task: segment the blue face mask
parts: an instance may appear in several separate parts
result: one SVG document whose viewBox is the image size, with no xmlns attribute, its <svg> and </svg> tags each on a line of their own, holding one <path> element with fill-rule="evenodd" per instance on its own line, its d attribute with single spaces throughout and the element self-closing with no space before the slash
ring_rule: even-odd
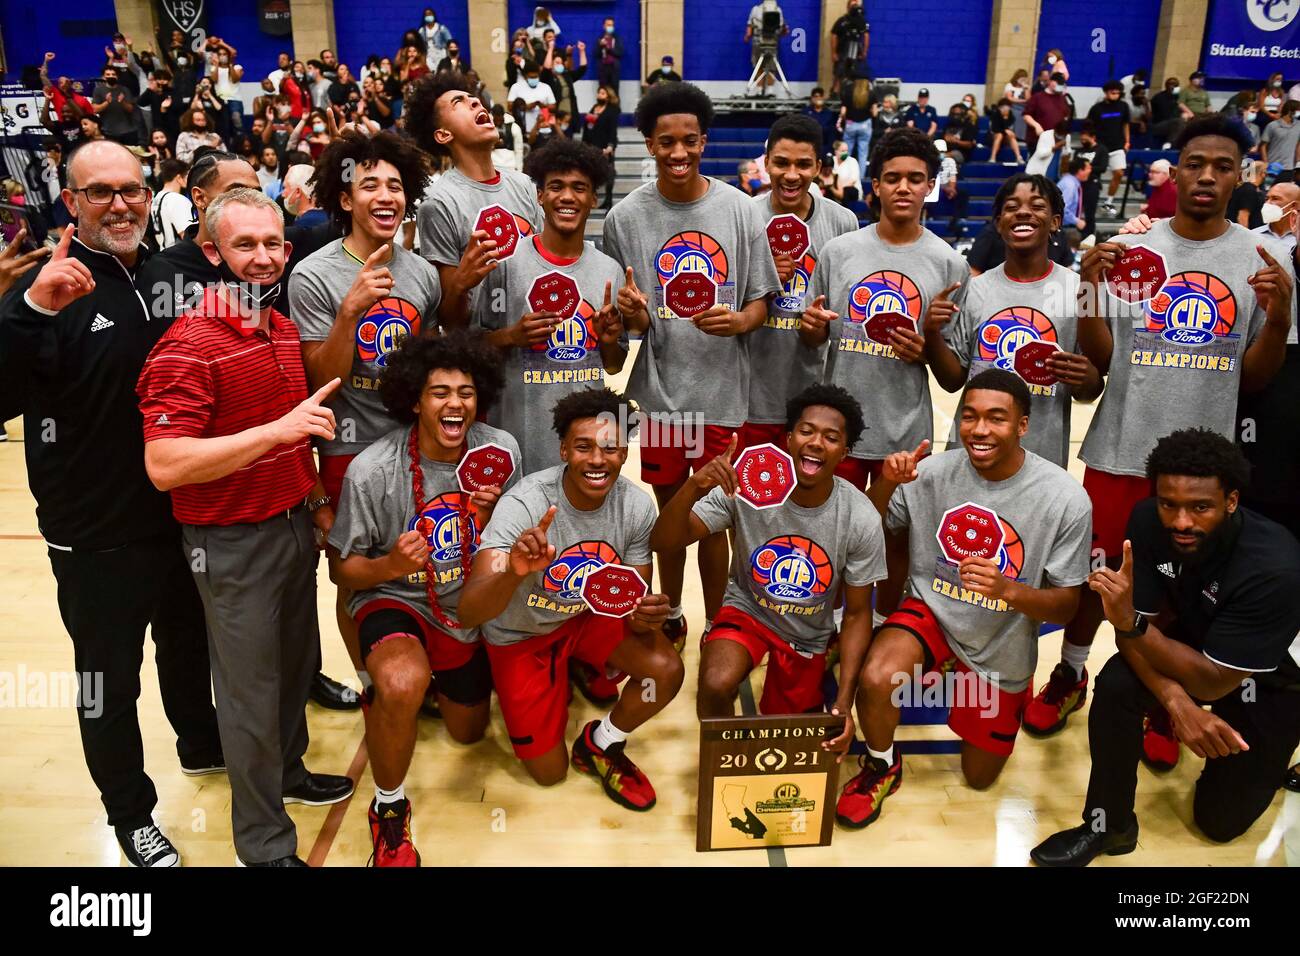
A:
<svg viewBox="0 0 1300 956">
<path fill-rule="evenodd" d="M 539 78 L 534 77 L 526 78 L 527 85 L 532 88 L 536 88 L 539 84 Z"/>
<path fill-rule="evenodd" d="M 614 27 L 611 25 L 605 27 L 605 33 L 608 35 L 612 35 L 614 32 Z"/>
<path fill-rule="evenodd" d="M 762 186 L 762 181 L 758 178 L 752 178 L 747 181 L 752 191 L 756 192 L 760 190 Z"/>
<path fill-rule="evenodd" d="M 424 18 L 425 23 L 432 25 L 435 21 L 435 16 L 431 15 L 426 15 Z"/>
<path fill-rule="evenodd" d="M 660 66 L 662 74 L 668 74 L 671 70 L 671 66 L 667 65 Z"/>
<path fill-rule="evenodd" d="M 564 73 L 565 69 L 564 65 L 561 63 L 557 63 L 553 65 L 552 70 L 555 74 L 559 75 Z"/>
</svg>

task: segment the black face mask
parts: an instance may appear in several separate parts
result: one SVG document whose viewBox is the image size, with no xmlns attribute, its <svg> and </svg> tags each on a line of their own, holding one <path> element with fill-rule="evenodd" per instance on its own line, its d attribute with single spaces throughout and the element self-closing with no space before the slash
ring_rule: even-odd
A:
<svg viewBox="0 0 1300 956">
<path fill-rule="evenodd" d="M 115 85 L 118 81 L 116 77 L 104 77 L 103 82 L 107 85 Z"/>
<path fill-rule="evenodd" d="M 236 295 L 240 308 L 250 315 L 254 315 L 272 304 L 279 297 L 282 282 L 278 281 L 273 285 L 268 287 L 242 280 L 236 276 L 222 256 L 217 268 L 219 275 L 225 285 Z"/>
</svg>

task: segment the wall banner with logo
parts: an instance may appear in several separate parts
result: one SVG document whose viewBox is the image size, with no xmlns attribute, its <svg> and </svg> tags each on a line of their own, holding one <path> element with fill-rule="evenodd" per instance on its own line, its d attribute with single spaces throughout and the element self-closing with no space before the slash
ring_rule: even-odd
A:
<svg viewBox="0 0 1300 956">
<path fill-rule="evenodd" d="M 178 29 L 186 36 L 188 47 L 197 53 L 201 51 L 208 37 L 208 8 L 210 0 L 156 0 L 158 23 L 164 38 L 170 37 L 172 30 Z M 201 41 L 197 46 L 193 43 L 196 37 Z"/>
<path fill-rule="evenodd" d="M 1203 68 L 1211 78 L 1247 80 L 1262 84 L 1270 73 L 1280 70 L 1288 79 L 1300 72 L 1300 0 L 1212 0 L 1206 32 Z"/>
</svg>

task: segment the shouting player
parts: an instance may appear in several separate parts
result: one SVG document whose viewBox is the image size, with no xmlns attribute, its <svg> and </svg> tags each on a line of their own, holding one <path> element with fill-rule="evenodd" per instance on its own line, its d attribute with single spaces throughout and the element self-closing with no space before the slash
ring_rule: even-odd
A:
<svg viewBox="0 0 1300 956">
<path fill-rule="evenodd" d="M 811 195 L 810 186 L 817 179 L 823 146 L 821 125 L 807 115 L 787 114 L 776 121 L 768 134 L 764 164 L 772 180 L 772 189 L 753 197 L 763 219 L 777 238 L 773 254 L 782 288 L 770 301 L 764 323 L 747 337 L 750 365 L 749 408 L 741 448 L 769 442 L 784 448 L 787 431 L 787 402 L 806 387 L 821 380 L 825 362 L 825 347 L 810 347 L 797 335 L 818 253 L 831 239 L 858 229 L 857 216 L 839 203 Z"/>
<path fill-rule="evenodd" d="M 861 772 L 845 786 L 837 804 L 837 820 L 854 829 L 876 821 L 886 800 L 902 783 L 902 763 L 893 741 L 901 705 L 931 680 L 941 681 L 950 704 L 949 727 L 962 738 L 961 765 L 966 782 L 980 790 L 995 782 L 1013 749 L 1036 664 L 1039 622 L 1066 623 L 1074 614 L 1088 570 L 1089 502 L 1083 490 L 1064 470 L 1020 445 L 1030 425 L 1031 397 L 1024 381 L 1013 373 L 992 367 L 971 378 L 961 396 L 959 434 L 963 446 L 919 460 L 927 444 L 890 456 L 868 494 L 885 519 L 888 547 L 907 549 L 908 595 L 875 635 L 858 685 L 857 708 L 868 751 Z"/>
<path fill-rule="evenodd" d="M 611 713 L 586 725 L 573 745 L 572 766 L 600 780 L 605 793 L 617 804 L 637 811 L 649 810 L 657 800 L 651 783 L 624 751 L 628 735 L 672 701 L 683 681 L 683 662 L 662 632 L 669 601 L 664 594 L 645 593 L 628 617 L 600 616 L 589 610 L 581 593 L 586 576 L 607 564 L 631 565 L 648 585 L 652 577 L 650 538 L 656 512 L 648 496 L 619 474 L 629 451 L 618 426 L 621 398 L 607 389 L 594 389 L 565 396 L 554 407 L 554 428 L 561 441 L 561 465 L 531 474 L 498 500 L 458 606 L 462 626 L 481 626 L 501 710 L 515 752 L 536 782 L 552 786 L 565 778 L 569 756 L 564 737 L 568 714 L 567 663 L 574 656 L 599 670 L 611 666 L 631 676 Z"/>
<path fill-rule="evenodd" d="M 434 333 L 441 290 L 436 270 L 394 239 L 411 208 L 407 201 L 421 195 L 429 176 L 427 159 L 412 143 L 389 131 L 371 137 L 355 131 L 342 133 L 322 152 L 311 181 L 317 203 L 341 228 L 344 235 L 303 259 L 292 272 L 288 284 L 291 318 L 299 330 L 310 388 L 318 388 L 336 377 L 344 383 L 330 403 L 339 425 L 332 440 L 318 442 L 321 480 L 332 507 L 337 509 L 345 472 L 356 455 L 395 426 L 377 390 L 381 371 L 406 337 Z M 358 649 L 356 626 L 347 610 L 351 598 L 344 587 L 337 594 L 336 613 L 339 628 L 365 691 L 370 681 Z"/>
<path fill-rule="evenodd" d="M 348 608 L 359 624 L 361 657 L 374 685 L 367 691 L 366 740 L 377 791 L 369 812 L 375 866 L 414 866 L 420 861 L 410 834 L 411 807 L 402 787 L 416 741 L 417 719 L 432 673 L 436 678 L 437 700 L 449 735 L 461 744 L 480 740 L 489 720 L 491 674 L 477 628 L 462 626 L 456 619 L 465 571 L 502 488 L 494 485 L 467 495 L 460 490 L 455 469 L 470 449 L 492 442 L 519 457 L 518 445 L 509 434 L 476 421 L 477 413 L 492 406 L 503 384 L 498 355 L 482 341 L 463 332 L 434 337 L 410 337 L 389 358 L 380 382 L 382 400 L 393 419 L 411 423 L 388 432 L 356 457 L 344 478 L 339 509 L 330 536 L 332 578 L 351 595 Z"/>
<path fill-rule="evenodd" d="M 1134 505 L 1152 493 L 1144 465 L 1158 438 L 1187 427 L 1202 426 L 1233 438 L 1238 392 L 1262 390 L 1282 365 L 1292 313 L 1292 283 L 1285 253 L 1269 240 L 1225 219 L 1224 212 L 1237 182 L 1241 159 L 1251 145 L 1239 126 L 1216 114 L 1190 122 L 1178 138 L 1177 211 L 1171 219 L 1161 219 L 1144 236 L 1120 235 L 1089 250 L 1082 259 L 1079 310 L 1079 345 L 1108 380 L 1079 455 L 1086 465 L 1083 484 L 1093 502 L 1092 548 L 1095 563 L 1118 569 L 1125 526 Z M 1090 590 L 1083 595 L 1078 614 L 1065 629 L 1061 663 L 1026 713 L 1027 726 L 1042 734 L 1063 728 L 1069 714 L 1083 705 L 1087 687 L 1086 655 L 1103 617 L 1101 601 Z M 1165 713 L 1157 708 L 1148 724 L 1143 754 L 1157 770 L 1174 766 L 1180 752 Z M 1148 250 L 1127 260 L 1122 274 L 1107 282 L 1107 275 L 1130 249 L 1140 246 Z"/>
<path fill-rule="evenodd" d="M 1101 377 L 1087 357 L 1076 353 L 1078 280 L 1073 271 L 1049 260 L 1049 237 L 1060 228 L 1063 202 L 1059 189 L 1043 176 L 1020 173 L 1005 180 L 994 199 L 993 220 L 1008 252 L 1004 263 L 971 279 L 961 309 L 945 294 L 931 301 L 924 320 L 927 356 L 940 385 L 952 393 L 962 388 L 968 378 L 992 367 L 1013 371 L 1025 378 L 1032 398 L 1031 424 L 1022 446 L 1064 469 L 1068 461 L 1071 399 L 1091 401 L 1101 393 Z M 948 445 L 958 443 L 956 422 Z"/>
<path fill-rule="evenodd" d="M 852 708 L 857 680 L 871 637 L 871 585 L 885 576 L 884 540 L 879 516 L 862 495 L 834 471 L 864 426 L 859 404 L 840 387 L 813 384 L 789 400 L 783 444 L 794 460 L 797 486 L 783 505 L 759 510 L 737 500 L 738 478 L 730 460 L 737 442 L 691 477 L 659 514 L 651 544 L 656 549 L 683 548 L 713 532 L 735 531 L 734 558 L 723 607 L 706 637 L 701 654 L 697 711 L 700 717 L 732 716 L 739 685 L 767 655 L 768 663 L 760 709 L 763 714 L 803 713 L 823 710 L 822 684 L 829 641 L 835 630 L 831 609 L 842 584 L 846 609 L 840 633 L 842 683 L 832 713 L 847 717 L 844 733 L 822 746 L 842 754 L 853 740 Z"/>
<path fill-rule="evenodd" d="M 599 150 L 572 140 L 559 139 L 531 153 L 524 167 L 533 180 L 545 219 L 541 233 L 522 240 L 515 254 L 487 275 L 473 301 L 473 323 L 489 331 L 486 340 L 504 351 L 505 390 L 492 420 L 517 438 L 523 448 L 522 472 L 526 474 L 560 464 L 560 446 L 547 420 L 556 401 L 570 393 L 604 385 L 604 373 L 617 374 L 623 367 L 629 349 L 620 318 L 612 302 L 613 289 L 624 280 L 619 265 L 583 239 L 586 225 L 609 167 Z"/>
<path fill-rule="evenodd" d="M 748 415 L 750 371 L 745 335 L 760 327 L 767 317 L 766 297 L 781 288 L 758 208 L 737 189 L 698 172 L 714 110 L 705 92 L 687 82 L 656 83 L 637 105 L 636 124 L 656 165 L 656 180 L 644 184 L 614 206 L 604 223 L 605 250 L 627 270 L 627 285 L 619 292 L 619 309 L 629 330 L 644 335 L 626 389 L 644 414 L 641 429 L 642 479 L 652 485 L 661 508 L 673 497 L 691 471 L 703 467 L 727 446 L 731 433 L 742 427 Z M 726 535 L 716 534 L 699 542 L 699 561 L 707 619 L 720 609 L 728 572 L 728 551 Z M 667 633 L 679 647 L 687 634 L 681 606 L 685 550 L 658 555 L 664 589 L 671 601 Z M 695 423 L 704 423 L 701 437 Z"/>
<path fill-rule="evenodd" d="M 490 114 L 459 71 L 443 71 L 418 79 L 403 108 L 407 128 L 419 146 L 440 160 L 449 158 L 452 166 L 435 182 L 419 206 L 418 221 L 421 254 L 437 267 L 445 299 L 440 316 L 445 325 L 459 325 L 468 320 L 469 294 L 498 263 L 513 254 L 520 242 L 542 227 L 535 187 L 526 176 L 513 170 L 497 170 L 491 157 L 500 137 Z"/>
</svg>

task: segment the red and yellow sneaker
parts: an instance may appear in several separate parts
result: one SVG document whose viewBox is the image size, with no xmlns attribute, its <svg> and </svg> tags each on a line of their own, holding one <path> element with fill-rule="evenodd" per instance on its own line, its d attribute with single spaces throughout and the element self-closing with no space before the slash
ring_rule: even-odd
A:
<svg viewBox="0 0 1300 956">
<path fill-rule="evenodd" d="M 893 765 L 887 765 L 884 760 L 867 756 L 861 758 L 862 769 L 843 789 L 836 806 L 836 819 L 841 825 L 853 829 L 860 829 L 872 823 L 879 817 L 886 799 L 900 787 L 903 773 L 900 753 L 895 749 Z"/>
<path fill-rule="evenodd" d="M 1086 701 L 1088 682 L 1088 674 L 1085 667 L 1081 678 L 1077 678 L 1073 666 L 1062 661 L 1054 668 L 1048 681 L 1041 691 L 1030 700 L 1021 719 L 1027 733 L 1040 737 L 1052 735 L 1063 729 L 1069 716 L 1083 707 Z"/>
<path fill-rule="evenodd" d="M 688 632 L 688 624 L 684 615 L 676 618 L 668 617 L 663 624 L 663 632 L 679 654 L 683 652 Z"/>
<path fill-rule="evenodd" d="M 572 682 L 587 700 L 596 707 L 608 708 L 618 701 L 620 694 L 620 682 L 626 675 L 620 673 L 614 678 L 609 677 L 586 662 L 570 657 L 569 666 L 569 675 Z"/>
<path fill-rule="evenodd" d="M 1180 752 L 1180 744 L 1173 732 L 1168 714 L 1162 707 L 1144 717 L 1142 760 L 1152 771 L 1163 772 L 1173 769 L 1179 760 Z"/>
<path fill-rule="evenodd" d="M 409 800 L 404 799 L 399 802 L 384 804 L 381 810 L 374 800 L 369 807 L 368 816 L 372 836 L 373 852 L 368 864 L 376 867 L 420 867 L 420 856 L 411 839 L 410 825 L 411 821 L 411 806 Z"/>
<path fill-rule="evenodd" d="M 599 721 L 592 721 L 586 725 L 573 746 L 571 762 L 575 770 L 599 779 L 606 794 L 617 804 L 634 811 L 647 811 L 655 805 L 657 798 L 654 790 L 647 777 L 624 753 L 625 742 L 616 743 L 603 750 L 596 746 L 592 734 Z"/>
</svg>

